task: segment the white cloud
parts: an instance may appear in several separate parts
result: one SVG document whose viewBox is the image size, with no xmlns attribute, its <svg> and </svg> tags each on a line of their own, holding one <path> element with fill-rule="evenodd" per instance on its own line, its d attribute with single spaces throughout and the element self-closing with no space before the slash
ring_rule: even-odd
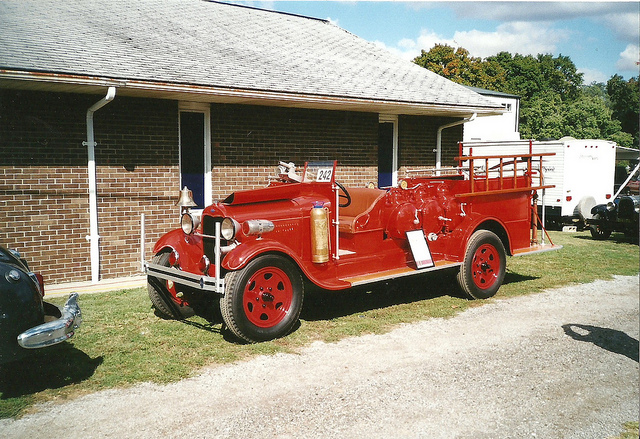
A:
<svg viewBox="0 0 640 439">
<path fill-rule="evenodd" d="M 569 32 L 561 29 L 555 29 L 545 23 L 517 22 L 511 22 L 499 25 L 494 32 L 485 32 L 476 30 L 455 32 L 453 39 L 459 45 L 467 49 L 472 56 L 486 57 L 505 51 L 512 53 L 519 53 L 525 55 L 543 53 L 554 53 L 559 43 L 569 38 Z"/>
<path fill-rule="evenodd" d="M 616 68 L 621 71 L 634 71 L 637 76 L 639 67 L 638 62 L 640 62 L 640 46 L 633 44 L 629 44 L 621 54 L 620 52 L 620 57 L 616 64 Z"/>
<path fill-rule="evenodd" d="M 339 20 L 337 19 L 332 19 L 331 17 L 327 17 L 326 20 L 330 22 L 332 24 L 338 27 L 340 27 Z"/>
<path fill-rule="evenodd" d="M 595 69 L 583 68 L 577 68 L 578 72 L 583 74 L 583 83 L 588 85 L 594 82 L 601 83 L 605 83 L 609 78 L 606 74 L 601 71 Z"/>
<path fill-rule="evenodd" d="M 464 31 L 456 31 L 452 38 L 445 38 L 427 29 L 423 29 L 418 37 L 414 39 L 405 38 L 399 41 L 395 47 L 389 47 L 377 41 L 377 44 L 405 59 L 412 59 L 420 54 L 420 50 L 429 50 L 436 44 L 445 44 L 455 48 L 462 47 L 468 50 L 471 56 L 484 58 L 505 51 L 512 53 L 519 53 L 525 55 L 543 53 L 555 53 L 559 43 L 569 38 L 571 32 L 561 29 L 555 29 L 546 23 L 511 22 L 499 25 L 495 31 L 488 32 L 476 30 Z"/>
<path fill-rule="evenodd" d="M 638 41 L 640 34 L 640 17 L 637 11 L 634 13 L 608 14 L 601 18 L 602 22 L 609 28 L 623 41 Z"/>
<path fill-rule="evenodd" d="M 504 21 L 548 21 L 560 19 L 569 20 L 579 18 L 598 18 L 606 15 L 625 14 L 638 14 L 637 2 L 599 2 L 553 1 L 531 2 L 514 1 L 478 2 L 472 1 L 470 2 L 453 2 L 449 4 L 456 12 L 457 16 L 468 18 Z"/>
</svg>

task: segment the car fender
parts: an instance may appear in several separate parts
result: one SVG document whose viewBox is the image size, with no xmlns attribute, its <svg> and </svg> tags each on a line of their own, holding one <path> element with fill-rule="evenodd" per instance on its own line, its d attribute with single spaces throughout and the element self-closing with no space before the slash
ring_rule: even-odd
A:
<svg viewBox="0 0 640 439">
<path fill-rule="evenodd" d="M 478 230 L 488 230 L 496 234 L 503 243 L 507 254 L 512 255 L 514 250 L 513 247 L 513 240 L 508 227 L 499 219 L 495 217 L 478 216 L 472 220 L 468 227 L 465 227 L 463 238 L 465 252 L 466 251 L 466 247 L 473 234 Z"/>
<path fill-rule="evenodd" d="M 275 252 L 284 254 L 290 258 L 302 269 L 302 265 L 301 260 L 291 248 L 278 241 L 266 239 L 262 239 L 259 241 L 252 242 L 251 245 L 241 244 L 227 254 L 224 258 L 221 265 L 224 269 L 232 271 L 238 270 L 244 267 L 248 262 L 262 254 Z"/>
<path fill-rule="evenodd" d="M 180 229 L 175 229 L 162 236 L 156 243 L 153 249 L 154 254 L 157 254 L 165 250 L 177 251 L 181 258 L 199 261 L 203 252 L 202 238 L 197 235 L 187 235 Z"/>
</svg>

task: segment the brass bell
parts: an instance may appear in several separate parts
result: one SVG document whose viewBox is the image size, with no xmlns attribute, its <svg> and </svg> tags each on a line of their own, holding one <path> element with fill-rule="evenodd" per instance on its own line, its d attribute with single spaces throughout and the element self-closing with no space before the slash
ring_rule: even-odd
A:
<svg viewBox="0 0 640 439">
<path fill-rule="evenodd" d="M 181 207 L 181 209 L 198 206 L 193 199 L 193 195 L 191 190 L 190 190 L 185 186 L 180 192 L 180 196 L 178 202 L 174 205 Z"/>
</svg>

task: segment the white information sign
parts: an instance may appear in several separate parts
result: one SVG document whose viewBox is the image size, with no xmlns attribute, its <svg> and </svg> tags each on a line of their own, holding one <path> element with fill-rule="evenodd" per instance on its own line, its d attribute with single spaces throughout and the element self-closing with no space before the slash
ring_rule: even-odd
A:
<svg viewBox="0 0 640 439">
<path fill-rule="evenodd" d="M 424 234 L 422 230 L 406 231 L 407 238 L 409 242 L 416 265 L 418 269 L 432 267 L 435 265 Z"/>
</svg>

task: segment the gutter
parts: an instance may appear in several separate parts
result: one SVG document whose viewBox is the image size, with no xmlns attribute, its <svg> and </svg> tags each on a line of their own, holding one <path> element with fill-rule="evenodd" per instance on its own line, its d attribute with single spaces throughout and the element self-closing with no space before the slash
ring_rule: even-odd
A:
<svg viewBox="0 0 640 439">
<path fill-rule="evenodd" d="M 473 121 L 477 117 L 477 113 L 473 113 L 471 117 L 458 121 L 443 125 L 439 127 L 437 131 L 436 146 L 435 152 L 436 154 L 436 169 L 441 169 L 442 137 L 442 131 L 445 129 L 460 125 L 469 122 Z"/>
<path fill-rule="evenodd" d="M 100 265 L 99 242 L 100 237 L 98 231 L 97 183 L 96 178 L 95 149 L 96 143 L 94 137 L 93 114 L 114 99 L 116 92 L 116 88 L 112 86 L 108 88 L 106 96 L 89 108 L 86 115 L 87 133 L 87 141 L 83 142 L 83 146 L 87 146 L 88 152 L 88 174 L 89 192 L 90 214 L 90 233 L 86 238 L 90 243 L 91 277 L 93 284 L 98 283 L 100 275 Z"/>
<path fill-rule="evenodd" d="M 25 88 L 25 84 L 31 84 L 39 90 L 43 90 L 42 85 L 45 84 L 53 89 L 84 93 L 108 86 L 118 87 L 120 96 L 149 97 L 161 99 L 184 100 L 217 103 L 228 103 L 306 108 L 369 112 L 373 113 L 436 116 L 462 116 L 474 113 L 490 116 L 504 113 L 501 107 L 427 103 L 423 102 L 395 101 L 372 98 L 360 98 L 344 96 L 317 95 L 302 93 L 232 88 L 128 79 L 119 79 L 35 72 L 25 72 L 0 69 L 0 86 L 10 88 L 13 82 L 17 88 Z"/>
</svg>

